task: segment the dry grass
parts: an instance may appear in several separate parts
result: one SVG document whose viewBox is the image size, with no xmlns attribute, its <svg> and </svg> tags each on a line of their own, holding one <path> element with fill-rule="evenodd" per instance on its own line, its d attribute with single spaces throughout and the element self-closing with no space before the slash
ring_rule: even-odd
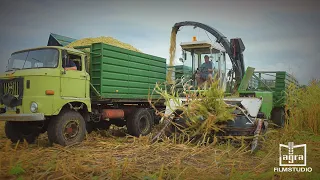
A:
<svg viewBox="0 0 320 180">
<path fill-rule="evenodd" d="M 190 146 L 183 144 L 174 144 L 170 141 L 151 144 L 148 137 L 136 138 L 130 137 L 122 138 L 110 136 L 103 136 L 100 134 L 96 133 L 88 135 L 87 140 L 80 144 L 71 147 L 49 146 L 46 141 L 46 136 L 41 136 L 36 145 L 28 145 L 23 143 L 18 145 L 11 144 L 8 140 L 2 138 L 0 144 L 1 154 L 0 179 L 8 179 L 20 176 L 26 179 L 121 179 L 193 179 L 197 177 L 201 179 L 210 179 L 214 174 L 216 177 L 227 178 L 230 174 L 232 168 L 237 167 L 247 171 L 247 162 L 241 162 L 240 155 L 246 151 L 235 152 L 235 149 L 231 146 L 221 149 L 211 146 L 202 147 Z"/>
<path fill-rule="evenodd" d="M 42 135 L 38 140 L 36 144 L 30 145 L 23 143 L 17 145 L 12 143 L 5 138 L 3 127 L 4 123 L 0 121 L 0 179 L 117 179 L 319 179 L 320 175 L 320 137 L 312 127 L 312 122 L 302 126 L 292 126 L 294 123 L 289 124 L 287 128 L 279 130 L 269 130 L 268 139 L 262 142 L 262 148 L 254 154 L 250 153 L 246 146 L 236 147 L 227 144 L 221 144 L 202 146 L 175 143 L 171 140 L 165 140 L 162 142 L 151 143 L 151 136 L 138 138 L 134 138 L 129 136 L 123 137 L 117 137 L 110 135 L 112 133 L 93 133 L 89 135 L 83 143 L 69 147 L 62 147 L 57 145 L 51 146 L 48 144 L 46 134 Z M 307 166 L 313 168 L 313 173 L 274 173 L 273 168 L 279 166 L 278 157 L 278 153 L 279 143 L 287 144 L 290 140 L 297 144 L 307 144 Z M 305 97 L 309 97 L 308 93 L 316 91 L 315 95 L 320 96 L 317 86 L 310 85 L 310 90 L 303 91 Z M 313 109 L 313 113 L 305 112 L 305 116 L 311 114 L 310 117 L 304 116 L 306 122 L 314 117 L 320 110 L 320 109 L 309 107 Z M 304 107 L 299 103 L 295 103 L 296 107 Z M 308 100 L 301 100 L 306 103 Z M 313 119 L 318 122 L 320 119 Z M 291 116 L 295 118 L 299 117 Z"/>
<path fill-rule="evenodd" d="M 97 133 L 90 134 L 83 143 L 69 147 L 62 147 L 57 145 L 49 146 L 45 135 L 39 138 L 37 144 L 32 145 L 28 145 L 24 143 L 16 145 L 5 139 L 2 130 L 0 144 L 0 179 L 15 179 L 18 177 L 25 179 L 245 179 L 271 179 L 274 177 L 294 177 L 298 179 L 305 179 L 307 174 L 276 174 L 272 172 L 274 167 L 278 166 L 278 147 L 274 144 L 279 142 L 281 132 L 272 134 L 272 139 L 264 143 L 264 148 L 252 156 L 245 146 L 236 148 L 227 144 L 218 145 L 198 146 L 174 143 L 168 140 L 160 143 L 151 143 L 149 137 L 136 138 L 128 137 L 118 137 L 102 135 Z M 319 172 L 319 154 L 319 137 L 317 141 L 313 140 L 303 141 L 303 143 L 308 143 L 308 154 L 310 158 L 308 165 L 314 168 L 314 172 Z M 318 175 L 313 173 L 314 176 Z"/>
</svg>

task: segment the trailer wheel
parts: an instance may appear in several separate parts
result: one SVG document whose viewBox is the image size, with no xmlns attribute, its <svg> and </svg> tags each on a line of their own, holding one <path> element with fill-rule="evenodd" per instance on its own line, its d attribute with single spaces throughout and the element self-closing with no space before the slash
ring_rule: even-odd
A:
<svg viewBox="0 0 320 180">
<path fill-rule="evenodd" d="M 59 144 L 63 146 L 71 145 L 72 144 L 83 141 L 85 136 L 86 130 L 86 124 L 83 117 L 82 117 L 80 113 L 70 110 L 66 110 L 68 111 L 63 111 L 55 118 L 50 121 L 48 128 L 48 138 L 51 142 Z"/>
<path fill-rule="evenodd" d="M 274 108 L 272 111 L 271 118 L 274 123 L 280 127 L 284 127 L 285 123 L 285 112 L 283 108 Z"/>
<path fill-rule="evenodd" d="M 150 133 L 152 129 L 152 127 L 154 123 L 152 117 L 148 111 L 147 109 L 138 109 L 132 116 L 128 118 L 127 123 L 127 128 L 130 135 L 136 136 L 140 136 L 140 135 L 144 136 Z"/>
<path fill-rule="evenodd" d="M 7 121 L 5 124 L 5 133 L 8 139 L 9 139 L 14 143 L 18 142 L 20 139 L 20 142 L 23 142 L 25 139 L 29 144 L 34 143 L 37 137 L 39 136 L 40 132 L 36 128 L 32 128 L 32 126 L 27 124 L 27 122 L 15 122 Z"/>
</svg>

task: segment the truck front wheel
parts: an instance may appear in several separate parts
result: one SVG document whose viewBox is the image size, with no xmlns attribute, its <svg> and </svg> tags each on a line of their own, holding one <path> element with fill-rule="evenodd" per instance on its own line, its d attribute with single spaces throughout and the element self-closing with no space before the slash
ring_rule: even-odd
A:
<svg viewBox="0 0 320 180">
<path fill-rule="evenodd" d="M 83 117 L 82 117 L 80 113 L 70 110 L 66 110 L 68 111 L 63 111 L 55 118 L 51 119 L 51 120 L 48 127 L 48 137 L 51 142 L 59 144 L 63 146 L 67 146 L 76 143 L 83 141 L 85 137 L 86 129 L 86 124 Z"/>
<path fill-rule="evenodd" d="M 140 135 L 144 136 L 150 133 L 152 129 L 154 123 L 152 117 L 147 109 L 141 109 L 143 108 L 139 109 L 135 112 L 134 112 L 132 116 L 127 119 L 127 128 L 130 135 L 136 136 L 140 136 Z"/>
<path fill-rule="evenodd" d="M 34 143 L 37 137 L 39 136 L 40 132 L 35 128 L 27 122 L 15 122 L 7 121 L 5 124 L 5 133 L 7 137 L 8 138 L 14 143 L 18 142 L 18 141 L 22 142 L 25 140 L 29 143 Z"/>
</svg>

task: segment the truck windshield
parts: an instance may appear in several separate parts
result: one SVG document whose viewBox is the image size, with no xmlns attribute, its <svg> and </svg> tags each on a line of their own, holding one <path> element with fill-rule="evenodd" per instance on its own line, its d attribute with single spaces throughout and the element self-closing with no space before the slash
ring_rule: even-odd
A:
<svg viewBox="0 0 320 180">
<path fill-rule="evenodd" d="M 7 67 L 7 71 L 19 69 L 23 69 L 42 68 L 52 68 L 57 67 L 58 62 L 59 52 L 57 49 L 51 49 L 45 48 L 47 49 L 41 49 L 26 51 L 14 53 L 11 56 Z"/>
</svg>

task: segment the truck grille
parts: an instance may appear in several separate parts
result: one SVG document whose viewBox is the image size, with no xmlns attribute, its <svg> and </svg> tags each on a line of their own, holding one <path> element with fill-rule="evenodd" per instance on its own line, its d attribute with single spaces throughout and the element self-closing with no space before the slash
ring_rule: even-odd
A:
<svg viewBox="0 0 320 180">
<path fill-rule="evenodd" d="M 11 107 L 22 105 L 22 101 L 24 89 L 24 85 L 23 83 L 24 79 L 20 77 L 19 78 L 9 79 L 0 79 L 0 104 L 4 104 Z"/>
<path fill-rule="evenodd" d="M 5 94 L 9 94 L 15 96 L 19 96 L 19 82 L 17 81 L 11 81 L 3 83 L 3 93 Z"/>
</svg>

